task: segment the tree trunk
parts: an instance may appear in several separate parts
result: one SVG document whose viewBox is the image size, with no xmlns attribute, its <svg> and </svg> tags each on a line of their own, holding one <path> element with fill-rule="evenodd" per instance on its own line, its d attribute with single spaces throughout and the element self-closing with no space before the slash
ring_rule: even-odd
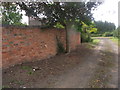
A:
<svg viewBox="0 0 120 90">
<path fill-rule="evenodd" d="M 70 51 L 70 32 L 69 34 L 72 24 L 73 23 L 67 23 L 65 27 L 66 33 L 66 53 L 69 53 Z"/>
<path fill-rule="evenodd" d="M 67 26 L 65 27 L 66 35 L 66 53 L 69 53 L 70 51 L 69 41 L 69 37 L 68 32 L 69 32 L 67 28 Z"/>
</svg>

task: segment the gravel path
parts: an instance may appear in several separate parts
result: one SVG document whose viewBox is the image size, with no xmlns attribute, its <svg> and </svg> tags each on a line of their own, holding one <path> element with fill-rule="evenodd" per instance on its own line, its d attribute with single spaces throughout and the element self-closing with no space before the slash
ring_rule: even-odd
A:
<svg viewBox="0 0 120 90">
<path fill-rule="evenodd" d="M 49 59 L 33 62 L 26 63 L 19 65 L 14 66 L 7 69 L 3 69 L 3 86 L 6 87 L 15 87 L 20 88 L 18 87 L 25 88 L 92 88 L 117 88 L 118 86 L 118 49 L 117 45 L 107 38 L 97 38 L 100 39 L 100 43 L 96 46 L 92 46 L 88 44 L 83 44 L 79 46 L 78 47 L 77 49 L 68 54 L 64 54 L 58 55 Z M 35 70 L 35 71 L 33 70 L 34 68 Z"/>
</svg>

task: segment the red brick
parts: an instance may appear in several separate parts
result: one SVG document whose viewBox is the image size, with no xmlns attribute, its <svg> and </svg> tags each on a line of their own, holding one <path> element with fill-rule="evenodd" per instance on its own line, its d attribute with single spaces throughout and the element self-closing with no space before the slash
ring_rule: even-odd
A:
<svg viewBox="0 0 120 90">
<path fill-rule="evenodd" d="M 37 28 L 32 28 L 30 29 L 29 27 L 23 28 L 19 27 L 19 28 L 12 27 L 6 28 L 4 26 L 2 34 L 2 38 L 7 39 L 5 43 L 1 43 L 4 45 L 10 45 L 10 52 L 7 47 L 6 49 L 5 46 L 2 50 L 6 52 L 2 52 L 2 63 L 3 67 L 8 67 L 12 65 L 20 63 L 25 62 L 36 60 L 39 60 L 47 58 L 51 56 L 52 56 L 56 55 L 57 51 L 57 47 L 56 36 L 58 36 L 60 40 L 63 44 L 64 48 L 66 48 L 66 34 L 65 30 L 59 29 L 60 30 L 54 29 L 50 29 L 44 30 Z M 75 49 L 78 44 L 79 46 L 80 42 L 80 34 L 78 33 L 74 33 L 76 34 L 71 35 L 70 42 L 71 40 L 71 50 Z M 8 33 L 6 32 L 10 32 L 9 35 L 7 35 Z M 17 36 L 14 36 L 14 34 L 17 34 Z M 14 43 L 9 43 L 9 42 L 13 42 Z M 14 44 L 18 44 L 19 45 L 14 45 Z"/>
</svg>

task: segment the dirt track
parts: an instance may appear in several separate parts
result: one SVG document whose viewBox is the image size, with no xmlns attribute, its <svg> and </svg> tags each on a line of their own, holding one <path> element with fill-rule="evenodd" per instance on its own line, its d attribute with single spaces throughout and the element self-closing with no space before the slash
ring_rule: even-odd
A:
<svg viewBox="0 0 120 90">
<path fill-rule="evenodd" d="M 58 55 L 49 59 L 39 61 L 35 62 L 25 63 L 26 64 L 17 65 L 8 69 L 3 70 L 3 86 L 5 87 L 9 87 L 34 88 L 90 88 L 114 88 L 118 87 L 118 49 L 117 45 L 107 38 L 98 38 L 100 39 L 100 43 L 96 46 L 92 46 L 87 44 L 83 44 L 80 46 L 74 51 L 68 54 L 64 55 L 65 54 L 59 55 Z M 37 70 L 33 71 L 34 67 Z"/>
</svg>

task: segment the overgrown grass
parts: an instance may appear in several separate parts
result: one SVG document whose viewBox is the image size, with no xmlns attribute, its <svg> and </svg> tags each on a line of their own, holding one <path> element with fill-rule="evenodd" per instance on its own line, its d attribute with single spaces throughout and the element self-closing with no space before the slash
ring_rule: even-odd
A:
<svg viewBox="0 0 120 90">
<path fill-rule="evenodd" d="M 26 70 L 31 70 L 32 68 L 28 66 L 21 66 L 21 69 Z"/>
<path fill-rule="evenodd" d="M 88 43 L 86 47 L 91 49 L 95 47 L 95 46 L 99 44 L 100 40 L 92 37 L 91 40 L 92 38 L 91 42 Z"/>
<path fill-rule="evenodd" d="M 89 42 L 94 45 L 99 45 L 97 44 L 101 41 L 99 39 L 93 38 L 92 37 L 92 42 Z"/>
<path fill-rule="evenodd" d="M 2 86 L 2 89 L 0 87 L 0 90 L 1 90 L 5 88 L 11 88 L 8 86 Z"/>
<path fill-rule="evenodd" d="M 31 67 L 27 66 L 22 66 L 21 68 L 22 70 L 26 70 L 27 72 L 27 74 L 32 75 L 33 73 L 33 71 Z"/>
<path fill-rule="evenodd" d="M 110 40 L 111 40 L 116 43 L 116 44 L 120 46 L 120 39 L 113 37 L 111 37 Z"/>
</svg>

